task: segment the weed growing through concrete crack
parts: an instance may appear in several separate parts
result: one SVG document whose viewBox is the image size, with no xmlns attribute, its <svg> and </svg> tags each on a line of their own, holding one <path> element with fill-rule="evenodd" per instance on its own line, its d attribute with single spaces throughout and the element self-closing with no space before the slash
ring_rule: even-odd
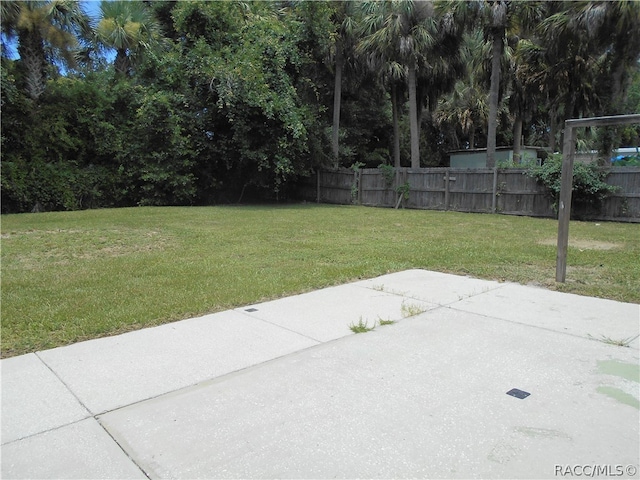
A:
<svg viewBox="0 0 640 480">
<path fill-rule="evenodd" d="M 590 338 L 607 344 L 624 347 L 628 347 L 632 342 L 640 336 L 640 334 L 633 337 L 629 337 L 624 339 L 614 339 L 605 336 L 601 334 L 599 339 L 589 334 L 586 335 Z"/>
<path fill-rule="evenodd" d="M 353 333 L 364 333 L 373 330 L 375 327 L 375 321 L 373 326 L 369 326 L 367 321 L 363 321 L 362 317 L 360 317 L 358 323 L 356 324 L 353 323 L 349 325 L 349 327 Z"/>
<path fill-rule="evenodd" d="M 379 320 L 378 321 L 380 326 L 389 325 L 396 323 L 396 320 L 386 319 L 387 320 L 379 318 Z"/>
<path fill-rule="evenodd" d="M 425 312 L 426 308 L 418 304 L 409 304 L 403 301 L 401 308 L 401 313 L 403 318 L 411 317 Z"/>
</svg>

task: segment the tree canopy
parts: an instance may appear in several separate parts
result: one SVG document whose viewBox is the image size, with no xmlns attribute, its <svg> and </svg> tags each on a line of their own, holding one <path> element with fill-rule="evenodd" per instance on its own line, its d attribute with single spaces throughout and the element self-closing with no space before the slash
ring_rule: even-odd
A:
<svg viewBox="0 0 640 480">
<path fill-rule="evenodd" d="M 518 150 L 520 141 L 554 150 L 560 142 L 562 120 L 573 117 L 638 112 L 640 37 L 634 32 L 640 22 L 640 3 L 632 1 L 548 2 L 386 0 L 382 2 L 348 1 L 102 1 L 99 18 L 90 19 L 75 0 L 9 1 L 2 2 L 1 104 L 2 108 L 1 164 L 2 212 L 56 210 L 138 205 L 179 205 L 229 203 L 254 200 L 285 200 L 294 194 L 297 180 L 320 168 L 389 164 L 413 167 L 447 165 L 447 150 L 513 144 Z M 628 128 L 596 134 L 593 145 L 603 151 L 621 143 L 638 144 L 639 128 Z M 8 45 L 16 45 L 18 56 L 10 58 Z"/>
</svg>

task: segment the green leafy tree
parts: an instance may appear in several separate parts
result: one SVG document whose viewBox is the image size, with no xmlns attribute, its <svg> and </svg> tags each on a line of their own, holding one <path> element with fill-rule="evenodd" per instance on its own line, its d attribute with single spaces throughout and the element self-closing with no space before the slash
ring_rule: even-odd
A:
<svg viewBox="0 0 640 480">
<path fill-rule="evenodd" d="M 506 85 L 509 110 L 513 119 L 513 154 L 515 163 L 520 163 L 520 156 L 524 124 L 531 121 L 534 113 L 540 104 L 544 104 L 545 99 L 542 93 L 535 83 L 531 81 L 526 56 L 521 54 L 521 50 L 530 44 L 530 38 L 535 37 L 535 30 L 543 18 L 545 11 L 544 2 L 529 1 L 517 4 L 514 9 L 514 17 L 511 30 L 508 35 L 508 75 Z"/>
<path fill-rule="evenodd" d="M 492 168 L 495 166 L 496 133 L 497 129 L 500 86 L 501 61 L 504 48 L 505 36 L 509 21 L 509 2 L 502 0 L 486 0 L 481 9 L 485 20 L 483 22 L 486 32 L 491 40 L 492 47 L 491 60 L 491 84 L 489 94 L 489 107 L 487 141 L 487 167 Z"/>
<path fill-rule="evenodd" d="M 463 137 L 468 143 L 468 148 L 474 149 L 476 145 L 476 131 L 485 128 L 488 116 L 488 105 L 486 92 L 481 82 L 483 63 L 486 54 L 484 50 L 485 44 L 482 33 L 478 28 L 465 34 L 462 51 L 462 59 L 467 68 L 467 74 L 455 83 L 453 91 L 440 100 L 435 116 L 437 125 L 444 131 L 448 132 L 454 148 L 463 148 L 464 144 Z"/>
<path fill-rule="evenodd" d="M 48 1 L 12 1 L 2 2 L 2 29 L 4 34 L 18 39 L 18 50 L 25 92 L 32 100 L 36 100 L 44 93 L 47 79 L 51 77 L 51 72 L 55 72 L 54 63 L 61 62 L 68 67 L 75 67 L 80 44 L 78 40 L 79 36 L 87 35 L 89 31 L 89 18 L 80 10 L 79 0 L 50 0 Z"/>
<path fill-rule="evenodd" d="M 418 124 L 433 127 L 433 116 L 441 96 L 451 92 L 457 80 L 463 77 L 467 70 L 462 50 L 464 33 L 469 26 L 469 20 L 456 14 L 456 6 L 458 2 L 450 1 L 440 1 L 434 3 L 435 7 L 434 41 L 430 49 L 423 50 L 417 80 L 418 112 Z M 427 113 L 425 122 L 425 112 Z"/>
<path fill-rule="evenodd" d="M 529 49 L 529 64 L 537 68 L 530 70 L 548 96 L 551 128 L 550 145 L 553 150 L 556 145 L 556 133 L 564 120 L 592 115 L 621 113 L 627 86 L 633 70 L 637 66 L 640 44 L 636 35 L 630 35 L 640 17 L 640 5 L 636 2 L 559 2 L 548 4 L 546 17 L 536 29 L 537 39 L 535 46 Z"/>
<path fill-rule="evenodd" d="M 406 84 L 406 68 L 393 58 L 392 53 L 385 49 L 379 48 L 371 42 L 361 41 L 357 48 L 362 56 L 366 57 L 365 61 L 370 71 L 377 72 L 378 77 L 380 82 L 390 90 L 390 95 L 392 115 L 393 144 L 392 148 L 393 154 L 393 162 L 396 168 L 401 168 L 401 153 L 400 112 Z"/>
<path fill-rule="evenodd" d="M 309 170 L 311 161 L 305 155 L 308 150 L 308 125 L 315 121 L 312 112 L 301 100 L 295 85 L 305 60 L 298 46 L 296 34 L 302 27 L 296 18 L 271 3 L 254 3 L 250 5 L 238 2 L 185 2 L 177 5 L 174 14 L 177 30 L 183 33 L 185 40 L 181 61 L 190 84 L 200 98 L 206 98 L 206 115 L 213 120 L 209 130 L 216 156 L 220 158 L 220 177 L 226 178 L 227 187 L 238 190 L 249 189 L 280 195 L 286 183 Z"/>
<path fill-rule="evenodd" d="M 570 28 L 578 31 L 588 39 L 595 41 L 596 46 L 606 57 L 606 74 L 602 77 L 605 88 L 610 92 L 607 100 L 608 106 L 613 110 L 609 113 L 627 113 L 621 111 L 632 76 L 637 67 L 640 53 L 640 35 L 634 34 L 640 20 L 640 3 L 629 0 L 621 0 L 616 2 L 596 1 L 573 5 L 568 9 Z"/>
<path fill-rule="evenodd" d="M 353 2 L 346 1 L 334 2 L 334 13 L 333 17 L 337 27 L 333 37 L 331 52 L 334 62 L 334 91 L 333 108 L 332 131 L 332 154 L 335 168 L 339 165 L 339 140 L 340 120 L 342 89 L 342 80 L 345 63 L 352 63 L 355 55 L 355 44 L 357 40 L 357 10 L 354 6 Z"/>
<path fill-rule="evenodd" d="M 30 99 L 17 88 L 11 88 L 9 72 L 9 88 L 5 90 L 6 83 L 3 78 L 3 106 L 2 167 L 1 171 L 3 212 L 18 212 L 35 210 L 66 210 L 115 205 L 113 157 L 122 145 L 118 142 L 119 135 L 117 119 L 111 107 L 110 91 L 95 74 L 90 76 L 90 82 L 85 78 L 60 77 L 49 81 L 47 90 L 40 96 L 37 109 L 29 109 Z"/>
<path fill-rule="evenodd" d="M 417 71 L 422 50 L 430 49 L 434 43 L 434 32 L 436 28 L 435 12 L 431 2 L 389 0 L 381 2 L 369 2 L 364 6 L 366 14 L 362 23 L 364 37 L 361 42 L 361 50 L 376 52 L 378 57 L 392 63 L 396 70 L 406 69 L 407 86 L 409 95 L 409 112 L 411 139 L 411 168 L 420 168 L 417 84 Z"/>
<path fill-rule="evenodd" d="M 185 120 L 184 98 L 182 94 L 166 91 L 154 91 L 150 88 L 135 88 L 135 115 L 132 119 L 130 131 L 120 159 L 120 173 L 126 177 L 130 196 L 135 203 L 141 205 L 188 205 L 197 202 L 196 176 L 193 168 L 196 157 Z"/>
<path fill-rule="evenodd" d="M 375 60 L 373 64 L 385 65 L 389 77 L 394 80 L 405 78 L 409 99 L 409 118 L 411 145 L 411 168 L 419 168 L 421 164 L 420 155 L 420 130 L 423 100 L 426 100 L 430 115 L 435 108 L 439 96 L 452 89 L 455 79 L 461 75 L 463 68 L 459 52 L 465 21 L 461 21 L 452 11 L 452 3 L 444 3 L 437 8 L 431 1 L 391 0 L 383 2 L 366 2 L 363 7 L 365 15 L 362 21 L 362 30 L 364 37 L 361 41 L 360 49 L 370 54 Z M 397 102 L 397 96 L 392 93 L 392 99 Z M 397 82 L 391 81 L 392 88 Z M 394 112 L 398 110 L 396 104 Z"/>
<path fill-rule="evenodd" d="M 106 48 L 115 49 L 116 53 L 114 64 L 115 69 L 120 75 L 131 76 L 133 66 L 139 63 L 143 53 L 159 46 L 162 42 L 162 36 L 159 22 L 155 17 L 152 10 L 143 1 L 119 0 L 103 0 L 100 5 L 101 17 L 96 27 L 96 37 L 98 42 Z"/>
<path fill-rule="evenodd" d="M 626 99 L 634 74 L 638 69 L 640 57 L 640 35 L 632 34 L 637 28 L 640 17 L 640 6 L 638 2 L 625 0 L 617 2 L 591 2 L 574 13 L 575 27 L 584 30 L 587 36 L 595 40 L 604 57 L 604 75 L 597 76 L 598 88 L 598 95 L 602 99 L 599 114 L 606 115 L 637 113 L 638 110 L 627 106 Z M 608 164 L 611 153 L 623 140 L 623 129 L 612 127 L 598 128 L 598 147 L 602 164 Z"/>
</svg>

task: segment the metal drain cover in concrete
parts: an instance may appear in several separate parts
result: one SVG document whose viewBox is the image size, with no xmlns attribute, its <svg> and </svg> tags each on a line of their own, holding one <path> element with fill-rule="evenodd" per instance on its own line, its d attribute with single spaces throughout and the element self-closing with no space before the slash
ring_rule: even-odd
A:
<svg viewBox="0 0 640 480">
<path fill-rule="evenodd" d="M 530 395 L 530 393 L 529 393 L 515 388 L 505 393 L 507 393 L 507 394 L 520 399 L 524 399 Z"/>
</svg>

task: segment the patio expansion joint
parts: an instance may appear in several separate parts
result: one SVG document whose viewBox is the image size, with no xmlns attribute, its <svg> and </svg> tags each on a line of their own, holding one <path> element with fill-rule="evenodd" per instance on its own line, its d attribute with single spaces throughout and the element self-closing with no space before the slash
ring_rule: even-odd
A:
<svg viewBox="0 0 640 480">
<path fill-rule="evenodd" d="M 46 361 L 40 356 L 40 351 L 36 352 L 35 351 L 35 355 L 40 361 L 56 378 L 66 389 L 82 407 L 88 414 L 86 418 L 93 416 L 93 413 L 76 394 L 70 387 Z M 74 421 L 70 423 L 75 423 Z"/>
<path fill-rule="evenodd" d="M 500 283 L 496 286 L 492 287 L 486 289 L 479 292 L 461 296 L 456 300 L 451 302 L 439 304 L 444 307 L 449 307 L 459 302 L 472 298 L 483 295 L 487 293 L 495 291 L 506 287 L 512 283 Z"/>
<path fill-rule="evenodd" d="M 97 415 L 94 417 L 96 421 L 109 437 L 118 447 L 124 454 L 142 473 L 146 478 L 151 480 L 152 478 L 132 455 L 130 455 L 126 448 L 124 448 L 121 444 L 101 422 Z"/>
<path fill-rule="evenodd" d="M 5 443 L 2 443 L 2 447 L 10 445 L 42 435 L 47 433 L 54 432 L 63 428 L 80 423 L 88 419 L 92 419 L 97 420 L 95 415 L 88 414 L 87 417 L 72 421 L 53 427 L 37 432 L 26 435 L 15 439 Z"/>
<path fill-rule="evenodd" d="M 41 435 L 57 431 L 67 427 L 81 423 L 89 419 L 93 419 L 126 456 L 143 474 L 146 478 L 151 479 L 151 478 L 147 473 L 117 440 L 102 423 L 99 418 L 100 413 L 93 415 L 89 413 L 87 417 L 86 417 L 35 433 L 24 436 L 2 444 L 3 447 L 21 442 L 28 439 L 37 437 Z"/>
<path fill-rule="evenodd" d="M 467 314 L 471 314 L 488 319 L 506 323 L 519 325 L 545 331 L 564 335 L 585 340 L 593 341 L 617 348 L 624 348 L 632 350 L 638 350 L 638 348 L 629 346 L 629 347 L 618 346 L 613 344 L 608 344 L 597 338 L 589 335 L 588 332 L 581 336 L 580 334 L 562 331 L 555 329 L 518 321 L 480 313 L 462 308 L 458 308 L 449 304 L 441 307 Z"/>
<path fill-rule="evenodd" d="M 437 302 L 424 299 L 410 294 L 410 292 L 384 288 L 386 287 L 378 288 L 370 286 L 360 286 L 360 288 L 376 291 L 402 297 L 406 299 L 418 301 L 431 304 L 437 306 L 437 308 L 443 307 L 447 308 L 461 301 L 481 295 L 503 288 L 511 283 L 501 283 L 496 286 L 488 288 L 479 292 L 470 294 L 462 295 L 456 300 L 449 302 Z"/>
<path fill-rule="evenodd" d="M 46 433 L 50 432 L 81 422 L 90 418 L 96 419 L 96 416 L 82 401 L 69 386 L 47 362 L 39 355 L 39 351 L 34 352 L 35 357 L 42 363 L 45 368 L 51 372 L 54 376 L 64 387 L 67 391 L 78 403 L 84 410 L 86 415 L 82 418 L 75 420 L 50 428 L 14 439 L 8 442 L 2 442 L 2 445 L 8 445 L 27 439 Z"/>
<path fill-rule="evenodd" d="M 101 411 L 92 416 L 99 422 L 101 417 L 120 410 L 126 409 L 133 406 L 160 399 L 167 396 L 177 394 L 215 382 L 219 382 L 224 381 L 227 377 L 237 375 L 282 359 L 291 356 L 298 354 L 302 351 L 323 346 L 323 345 L 343 339 L 344 337 L 339 338 L 323 342 L 318 342 L 314 345 L 309 346 L 253 364 L 227 372 L 223 374 L 204 379 L 195 383 L 176 388 L 144 398 L 122 405 Z"/>
<path fill-rule="evenodd" d="M 259 315 L 253 314 L 243 311 L 236 310 L 237 312 L 250 318 L 254 320 L 257 320 L 270 325 L 289 332 L 293 333 L 297 335 L 313 341 L 319 344 L 326 343 L 323 341 L 318 339 L 302 333 L 298 331 L 285 327 L 276 323 L 265 319 L 260 317 Z"/>
</svg>

